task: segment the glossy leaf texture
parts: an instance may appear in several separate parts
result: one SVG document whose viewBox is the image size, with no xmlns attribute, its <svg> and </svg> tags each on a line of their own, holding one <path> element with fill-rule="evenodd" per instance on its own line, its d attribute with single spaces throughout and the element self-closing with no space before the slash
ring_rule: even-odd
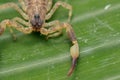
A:
<svg viewBox="0 0 120 80">
<path fill-rule="evenodd" d="M 73 74 L 69 77 L 67 77 L 67 73 L 70 67 L 71 63 L 71 58 L 69 52 L 70 46 L 71 48 L 71 43 L 67 36 L 65 32 L 65 30 L 63 30 L 63 34 L 60 36 L 55 38 L 51 38 L 47 40 L 45 36 L 41 35 L 38 33 L 34 33 L 27 35 L 13 29 L 16 35 L 17 35 L 17 39 L 18 40 L 14 41 L 9 31 L 9 28 L 7 28 L 3 35 L 0 36 L 0 80 L 120 80 L 120 26 L 120 0 L 60 0 L 72 5 L 73 7 L 73 14 L 72 19 L 70 23 L 72 26 L 75 32 L 80 48 L 80 57 L 78 61 L 77 66 Z M 7 19 L 11 19 L 17 16 L 22 18 L 22 16 L 13 9 L 12 8 L 8 8 L 3 10 L 0 9 L 0 21 Z M 68 17 L 68 11 L 61 7 L 54 13 L 53 17 L 52 17 L 48 22 L 55 20 L 59 20 L 62 22 L 66 21 Z M 17 4 L 19 4 L 17 0 L 1 0 L 0 5 L 9 2 L 14 2 Z M 54 5 L 58 0 L 53 0 Z"/>
</svg>

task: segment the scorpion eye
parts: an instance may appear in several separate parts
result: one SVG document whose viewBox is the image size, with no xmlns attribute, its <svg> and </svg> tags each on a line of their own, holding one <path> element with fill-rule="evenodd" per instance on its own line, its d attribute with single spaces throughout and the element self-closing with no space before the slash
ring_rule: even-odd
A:
<svg viewBox="0 0 120 80">
<path fill-rule="evenodd" d="M 32 20 L 31 21 L 32 26 L 37 27 L 41 27 L 43 23 L 43 22 L 40 17 L 39 14 L 35 14 Z"/>
<path fill-rule="evenodd" d="M 37 14 L 35 15 L 34 16 L 35 19 L 39 19 L 41 17 Z"/>
</svg>

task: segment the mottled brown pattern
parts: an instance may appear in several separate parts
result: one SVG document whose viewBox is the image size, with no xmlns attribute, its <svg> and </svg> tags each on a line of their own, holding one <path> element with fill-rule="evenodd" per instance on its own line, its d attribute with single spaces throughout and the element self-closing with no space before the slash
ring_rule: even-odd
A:
<svg viewBox="0 0 120 80">
<path fill-rule="evenodd" d="M 39 14 L 42 20 L 45 20 L 45 18 L 47 11 L 48 0 L 25 0 L 25 4 L 27 9 L 26 12 L 31 20 L 35 14 Z"/>
<path fill-rule="evenodd" d="M 71 29 L 67 32 L 69 37 L 72 42 L 77 40 L 76 39 L 76 38 L 73 30 Z"/>
</svg>

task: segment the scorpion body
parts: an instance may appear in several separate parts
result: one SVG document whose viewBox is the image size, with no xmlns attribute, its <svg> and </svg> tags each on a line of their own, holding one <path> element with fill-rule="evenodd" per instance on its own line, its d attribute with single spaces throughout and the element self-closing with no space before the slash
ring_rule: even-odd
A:
<svg viewBox="0 0 120 80">
<path fill-rule="evenodd" d="M 29 20 L 31 20 L 30 23 L 31 23 L 33 28 L 36 30 L 41 28 L 43 23 L 45 22 L 45 18 L 47 11 L 48 0 L 25 0 L 26 9 L 26 13 L 28 14 Z"/>
<path fill-rule="evenodd" d="M 11 2 L 12 3 L 8 3 L 1 5 L 0 4 L 0 9 L 2 9 L 9 8 L 9 7 L 13 8 L 17 11 L 22 15 L 23 19 L 19 17 L 16 17 L 12 19 L 8 19 L 4 20 L 0 23 L 0 35 L 2 35 L 2 34 L 6 28 L 6 27 L 10 27 L 11 28 L 10 31 L 13 35 L 14 39 L 16 39 L 16 35 L 13 33 L 12 28 L 16 28 L 15 29 L 22 32 L 26 34 L 29 34 L 34 31 L 39 32 L 44 35 L 48 37 L 47 38 L 51 37 L 55 37 L 60 35 L 62 33 L 62 29 L 66 29 L 66 34 L 67 32 L 68 36 L 70 39 L 73 45 L 70 49 L 70 51 L 72 58 L 72 65 L 68 73 L 68 76 L 71 75 L 75 67 L 75 65 L 79 56 L 79 48 L 78 43 L 75 36 L 74 32 L 71 25 L 69 24 L 72 14 L 72 9 L 71 5 L 67 4 L 67 3 L 60 1 L 58 1 L 52 8 L 52 0 L 19 0 L 21 6 L 20 7 L 16 4 Z M 69 10 L 68 19 L 68 22 L 60 22 L 61 21 L 55 20 L 50 22 L 46 22 L 46 20 L 50 19 L 58 7 L 61 6 Z M 26 27 L 23 26 L 28 26 Z"/>
</svg>

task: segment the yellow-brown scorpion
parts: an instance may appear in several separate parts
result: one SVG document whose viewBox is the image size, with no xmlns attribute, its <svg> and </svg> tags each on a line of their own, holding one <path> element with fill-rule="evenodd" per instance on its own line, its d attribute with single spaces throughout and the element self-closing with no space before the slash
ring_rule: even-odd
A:
<svg viewBox="0 0 120 80">
<path fill-rule="evenodd" d="M 62 29 L 66 29 L 66 34 L 67 32 L 68 36 L 72 42 L 73 46 L 70 48 L 70 52 L 72 57 L 72 65 L 68 73 L 68 75 L 69 77 L 72 73 L 75 67 L 77 60 L 79 56 L 79 48 L 78 43 L 75 36 L 73 29 L 69 23 L 70 20 L 72 15 L 72 6 L 64 2 L 60 1 L 56 2 L 54 6 L 52 6 L 53 1 L 51 0 L 19 0 L 19 4 L 20 2 L 21 6 L 16 5 L 18 4 L 12 3 L 12 2 L 1 5 L 0 4 L 0 9 L 2 9 L 9 8 L 9 7 L 13 8 L 21 14 L 24 19 L 20 18 L 21 17 L 16 17 L 12 19 L 8 19 L 4 20 L 0 23 L 0 36 L 3 33 L 6 28 L 6 27 L 15 28 L 17 30 L 22 32 L 26 34 L 29 34 L 34 31 L 39 32 L 44 35 L 48 37 L 47 38 L 51 37 L 55 37 L 61 34 L 62 33 Z M 46 22 L 46 20 L 49 20 L 52 16 L 58 7 L 61 6 L 69 10 L 68 18 L 68 22 L 61 22 L 57 20 L 55 20 L 51 22 Z M 9 31 L 12 33 L 14 32 L 11 30 Z M 14 38 L 15 38 L 15 36 L 13 33 Z M 26 26 L 28 27 L 23 27 Z"/>
</svg>

